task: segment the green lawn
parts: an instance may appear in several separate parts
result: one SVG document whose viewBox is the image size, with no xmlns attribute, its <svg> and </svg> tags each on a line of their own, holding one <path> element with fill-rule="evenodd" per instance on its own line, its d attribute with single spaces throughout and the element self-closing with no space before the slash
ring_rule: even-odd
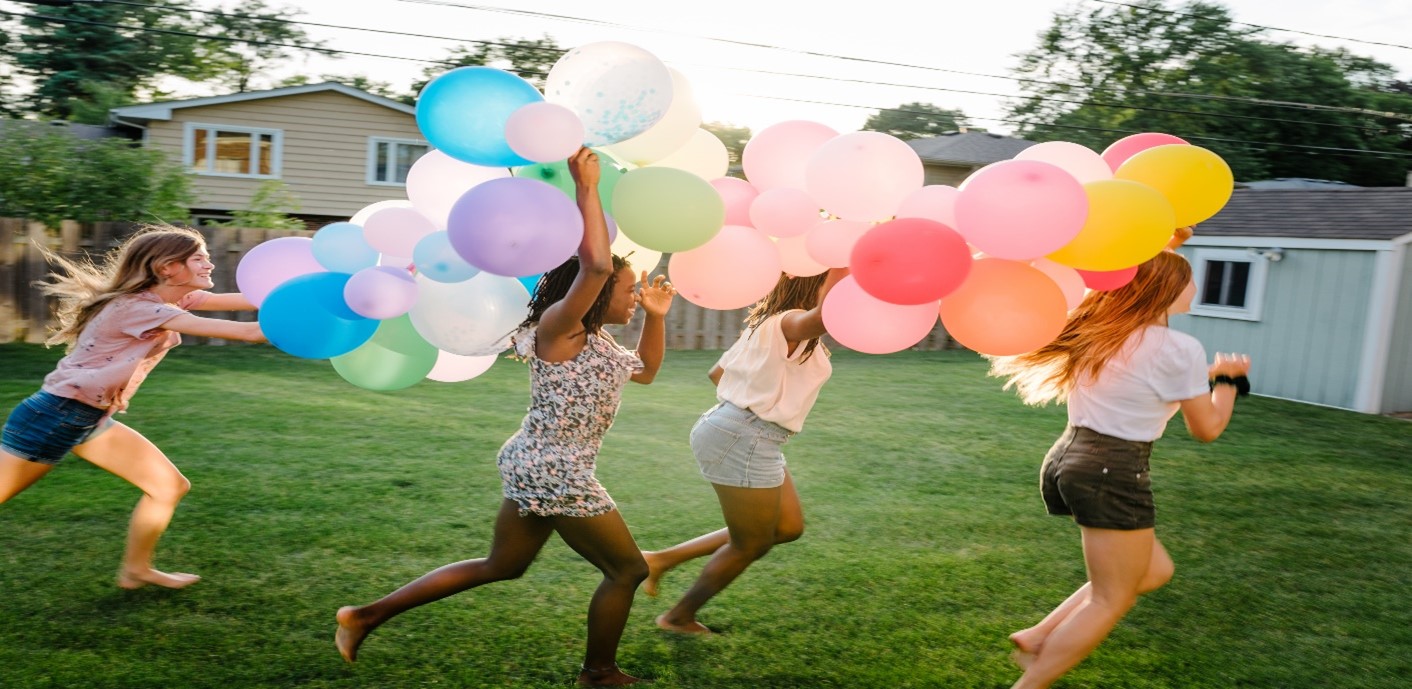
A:
<svg viewBox="0 0 1412 689">
<path fill-rule="evenodd" d="M 206 580 L 185 591 L 123 591 L 111 585 L 135 489 L 74 457 L 0 510 L 0 687 L 19 688 L 556 687 L 570 683 L 581 656 L 585 610 L 597 573 L 555 539 L 523 579 L 482 588 L 408 613 L 370 636 L 355 667 L 343 664 L 332 645 L 336 607 L 368 601 L 443 563 L 484 555 L 500 495 L 494 453 L 517 426 L 527 401 L 526 371 L 507 359 L 476 381 L 453 385 L 429 383 L 389 395 L 363 391 L 343 382 L 326 362 L 301 361 L 267 348 L 190 347 L 175 351 L 144 386 L 124 420 L 158 443 L 195 484 L 159 550 L 158 566 L 203 574 Z M 1064 424 L 1063 408 L 1026 409 L 967 352 L 905 353 L 880 358 L 838 353 L 835 373 L 802 434 L 786 447 L 809 523 L 803 540 L 777 549 L 704 610 L 700 619 L 725 633 L 712 638 L 678 638 L 651 625 L 700 568 L 696 562 L 665 578 L 661 600 L 639 595 L 622 647 L 620 664 L 665 688 L 1006 687 L 1019 675 L 1007 660 L 1006 633 L 1036 621 L 1084 579 L 1075 525 L 1044 514 L 1037 490 L 1037 464 Z M 1057 687 L 1198 689 L 1406 687 L 1412 672 L 1412 423 L 1268 399 L 1248 399 L 1223 439 L 1202 447 L 1175 421 L 1153 460 L 1161 536 L 1178 564 L 1173 584 L 1143 600 L 1096 653 Z M 713 493 L 697 474 L 685 440 L 688 428 L 714 397 L 705 373 L 716 353 L 671 351 L 657 384 L 631 387 L 600 459 L 600 474 L 643 548 L 661 547 L 722 525 Z M 30 346 L 0 345 L 0 408 L 7 410 L 35 388 L 62 352 Z"/>
</svg>

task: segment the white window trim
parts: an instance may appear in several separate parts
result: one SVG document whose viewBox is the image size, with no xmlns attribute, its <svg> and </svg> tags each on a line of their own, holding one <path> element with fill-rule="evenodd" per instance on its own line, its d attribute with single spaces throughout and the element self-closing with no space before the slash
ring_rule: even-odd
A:
<svg viewBox="0 0 1412 689">
<path fill-rule="evenodd" d="M 384 143 L 399 145 L 410 145 L 425 146 L 428 152 L 435 149 L 425 140 L 375 136 L 369 136 L 368 141 L 365 171 L 365 184 L 376 186 L 405 187 L 405 182 L 385 181 L 376 180 L 377 144 Z M 396 158 L 395 149 L 390 149 L 390 162 Z"/>
<path fill-rule="evenodd" d="M 1262 256 L 1246 250 L 1195 248 L 1192 258 L 1194 280 L 1197 287 L 1197 292 L 1190 311 L 1190 315 L 1253 321 L 1260 321 L 1269 261 Z M 1241 308 L 1201 304 L 1201 292 L 1204 286 L 1207 261 L 1217 261 L 1246 262 L 1250 264 L 1249 280 L 1246 293 L 1245 307 Z"/>
<path fill-rule="evenodd" d="M 237 125 L 191 122 L 184 124 L 183 147 L 183 163 L 186 168 L 196 174 L 204 176 L 255 179 L 280 179 L 282 172 L 283 131 L 278 129 L 261 128 Z M 271 135 L 272 142 L 271 155 L 271 174 L 265 175 L 254 173 L 249 174 L 217 172 L 210 169 L 195 169 L 194 132 L 199 129 L 243 133 Z M 214 165 L 215 156 L 214 151 L 216 137 L 208 135 L 206 157 L 208 167 Z M 258 169 L 258 157 L 256 149 L 256 139 L 252 137 L 251 152 L 252 170 Z"/>
</svg>

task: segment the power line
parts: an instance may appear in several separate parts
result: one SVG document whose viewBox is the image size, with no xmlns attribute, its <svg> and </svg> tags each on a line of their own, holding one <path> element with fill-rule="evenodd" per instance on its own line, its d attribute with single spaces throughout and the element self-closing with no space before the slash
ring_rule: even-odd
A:
<svg viewBox="0 0 1412 689">
<path fill-rule="evenodd" d="M 1412 50 L 1412 46 L 1358 39 L 1269 26 L 1231 20 L 1230 23 L 1261 29 L 1350 42 L 1403 49 Z M 1089 0 L 1098 3 L 1124 7 L 1139 10 L 1181 16 L 1199 17 L 1202 15 L 1174 10 L 1136 5 L 1112 0 Z"/>
</svg>

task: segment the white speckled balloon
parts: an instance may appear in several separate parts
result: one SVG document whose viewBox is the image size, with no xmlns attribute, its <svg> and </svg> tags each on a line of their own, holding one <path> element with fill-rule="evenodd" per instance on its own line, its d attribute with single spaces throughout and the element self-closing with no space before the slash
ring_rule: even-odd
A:
<svg viewBox="0 0 1412 689">
<path fill-rule="evenodd" d="M 585 127 L 585 146 L 601 146 L 625 140 L 645 131 L 662 118 L 673 100 L 672 79 L 668 68 L 655 56 L 643 49 L 627 43 L 607 41 L 587 44 L 570 50 L 550 69 L 545 86 L 545 100 L 570 108 L 579 116 Z"/>
</svg>

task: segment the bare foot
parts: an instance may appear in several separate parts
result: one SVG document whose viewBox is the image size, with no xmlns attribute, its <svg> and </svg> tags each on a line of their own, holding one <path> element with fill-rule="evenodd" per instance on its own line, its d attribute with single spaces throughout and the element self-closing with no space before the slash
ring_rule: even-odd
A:
<svg viewBox="0 0 1412 689">
<path fill-rule="evenodd" d="M 338 628 L 335 638 L 335 644 L 340 654 L 347 663 L 355 663 L 359 647 L 371 629 L 358 618 L 356 606 L 346 606 L 339 609 L 336 614 Z"/>
<path fill-rule="evenodd" d="M 641 587 L 645 594 L 651 597 L 657 597 L 659 593 L 659 583 L 662 576 L 666 573 L 667 569 L 663 568 L 660 563 L 655 552 L 643 551 L 642 555 L 647 563 L 649 570 L 649 574 L 646 580 L 642 583 Z"/>
<path fill-rule="evenodd" d="M 646 680 L 623 673 L 615 664 L 606 668 L 590 670 L 586 668 L 582 669 L 577 679 L 577 686 L 584 687 L 603 687 L 622 686 L 643 683 L 651 683 L 651 680 Z"/>
<path fill-rule="evenodd" d="M 687 623 L 676 623 L 668 620 L 666 612 L 656 618 L 656 623 L 659 628 L 672 632 L 688 634 L 712 634 L 715 633 L 699 621 L 693 620 Z"/>
<path fill-rule="evenodd" d="M 1029 666 L 1033 663 L 1040 651 L 1042 639 L 1036 639 L 1030 630 L 1023 630 L 1009 635 L 1009 640 L 1016 648 L 1011 654 L 1012 661 L 1022 670 L 1028 670 Z"/>
<path fill-rule="evenodd" d="M 197 575 L 185 573 L 167 573 L 152 569 L 142 571 L 120 570 L 115 583 L 120 587 L 131 590 L 150 585 L 173 589 L 179 589 L 184 588 L 199 581 L 201 577 Z"/>
</svg>

